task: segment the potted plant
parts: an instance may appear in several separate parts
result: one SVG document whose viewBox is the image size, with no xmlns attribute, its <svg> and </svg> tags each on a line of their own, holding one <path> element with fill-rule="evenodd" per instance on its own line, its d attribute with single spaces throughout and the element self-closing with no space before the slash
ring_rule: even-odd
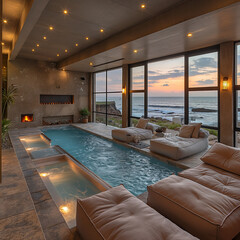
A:
<svg viewBox="0 0 240 240">
<path fill-rule="evenodd" d="M 81 118 L 80 119 L 82 123 L 88 123 L 88 117 L 90 114 L 90 113 L 87 108 L 84 108 L 79 111 Z"/>
</svg>

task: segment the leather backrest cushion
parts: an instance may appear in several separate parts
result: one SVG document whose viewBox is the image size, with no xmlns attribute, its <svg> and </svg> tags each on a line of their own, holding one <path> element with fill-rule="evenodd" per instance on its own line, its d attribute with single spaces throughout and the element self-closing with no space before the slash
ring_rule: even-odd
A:
<svg viewBox="0 0 240 240">
<path fill-rule="evenodd" d="M 202 161 L 206 163 L 217 167 L 230 172 L 240 175 L 240 149 L 239 149 L 232 147 L 219 143 L 215 143 L 209 150 L 209 151 L 205 153 L 201 159 Z"/>
</svg>

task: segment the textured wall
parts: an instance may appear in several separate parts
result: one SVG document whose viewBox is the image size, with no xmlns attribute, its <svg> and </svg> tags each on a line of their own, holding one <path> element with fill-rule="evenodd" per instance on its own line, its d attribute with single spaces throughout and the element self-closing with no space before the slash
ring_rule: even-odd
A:
<svg viewBox="0 0 240 240">
<path fill-rule="evenodd" d="M 18 91 L 15 104 L 11 105 L 8 110 L 8 117 L 12 122 L 12 127 L 30 127 L 42 125 L 42 118 L 50 116 L 74 115 L 74 122 L 79 121 L 79 109 L 86 107 L 88 107 L 88 88 L 89 74 L 86 73 L 63 71 L 55 69 L 55 64 L 24 59 L 19 59 L 14 61 L 10 61 L 8 65 L 8 85 L 13 84 L 17 85 Z M 74 95 L 74 104 L 40 105 L 40 94 Z M 34 122 L 28 123 L 21 123 L 21 114 L 29 114 L 34 113 Z M 86 80 L 81 80 L 80 77 L 85 77 Z"/>
</svg>

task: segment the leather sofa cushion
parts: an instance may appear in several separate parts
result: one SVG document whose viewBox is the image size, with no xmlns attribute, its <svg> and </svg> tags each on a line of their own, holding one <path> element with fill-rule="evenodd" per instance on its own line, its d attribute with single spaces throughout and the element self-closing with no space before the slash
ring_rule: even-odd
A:
<svg viewBox="0 0 240 240">
<path fill-rule="evenodd" d="M 155 184 L 148 187 L 148 204 L 176 224 L 193 235 L 203 240 L 230 240 L 238 234 L 240 230 L 240 201 L 231 198 L 190 180 L 177 176 L 173 175 L 162 180 Z"/>
<path fill-rule="evenodd" d="M 232 147 L 219 143 L 215 143 L 210 149 L 201 159 L 204 162 L 222 169 L 236 174 L 240 175 L 240 149 L 239 149 Z"/>
<path fill-rule="evenodd" d="M 203 163 L 197 167 L 185 170 L 185 171 L 179 173 L 178 175 L 182 177 L 187 178 L 205 186 L 221 193 L 230 197 L 236 199 L 240 201 L 240 176 L 223 170 L 207 164 Z"/>
<path fill-rule="evenodd" d="M 112 188 L 106 191 L 84 199 L 78 200 L 77 207 L 77 228 L 81 236 L 85 240 L 160 240 L 174 240 L 185 239 L 183 240 L 197 239 L 177 226 L 148 206 L 143 202 L 135 197 L 122 186 L 117 186 L 119 187 Z"/>
</svg>

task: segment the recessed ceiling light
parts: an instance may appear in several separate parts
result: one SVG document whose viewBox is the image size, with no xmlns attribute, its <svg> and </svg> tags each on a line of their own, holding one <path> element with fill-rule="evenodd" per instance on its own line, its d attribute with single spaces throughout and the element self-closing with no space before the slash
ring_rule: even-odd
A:
<svg viewBox="0 0 240 240">
<path fill-rule="evenodd" d="M 141 8 L 143 9 L 147 6 L 145 4 L 141 4 Z"/>
<path fill-rule="evenodd" d="M 41 45 L 37 44 L 35 45 L 38 47 Z"/>
<path fill-rule="evenodd" d="M 6 44 L 3 42 L 1 42 L 1 45 L 4 46 Z"/>
<path fill-rule="evenodd" d="M 104 31 L 104 29 L 100 29 L 100 32 L 103 33 Z"/>
<path fill-rule="evenodd" d="M 32 49 L 32 52 L 35 52 L 35 49 Z"/>
<path fill-rule="evenodd" d="M 92 66 L 93 64 L 94 63 L 90 62 L 89 65 Z"/>
<path fill-rule="evenodd" d="M 84 39 L 89 40 L 89 38 L 87 37 Z"/>
<path fill-rule="evenodd" d="M 192 37 L 192 33 L 188 33 L 187 35 L 188 37 Z"/>
<path fill-rule="evenodd" d="M 44 36 L 43 39 L 46 40 L 47 38 L 48 37 Z"/>
<path fill-rule="evenodd" d="M 62 71 L 65 71 L 65 68 L 63 68 Z"/>
<path fill-rule="evenodd" d="M 3 23 L 7 24 L 9 22 L 5 19 L 3 19 Z"/>
<path fill-rule="evenodd" d="M 65 53 L 69 52 L 67 51 L 69 50 L 65 49 Z"/>
<path fill-rule="evenodd" d="M 63 11 L 64 14 L 68 14 L 68 11 L 66 10 Z"/>
<path fill-rule="evenodd" d="M 78 47 L 79 45 L 80 44 L 76 43 L 75 46 Z"/>
<path fill-rule="evenodd" d="M 137 53 L 139 51 L 135 49 L 135 50 L 132 51 L 135 53 Z"/>
<path fill-rule="evenodd" d="M 59 55 L 61 54 L 57 54 L 57 57 L 61 56 Z"/>
<path fill-rule="evenodd" d="M 53 30 L 54 29 L 53 26 L 49 26 L 49 30 Z"/>
</svg>

